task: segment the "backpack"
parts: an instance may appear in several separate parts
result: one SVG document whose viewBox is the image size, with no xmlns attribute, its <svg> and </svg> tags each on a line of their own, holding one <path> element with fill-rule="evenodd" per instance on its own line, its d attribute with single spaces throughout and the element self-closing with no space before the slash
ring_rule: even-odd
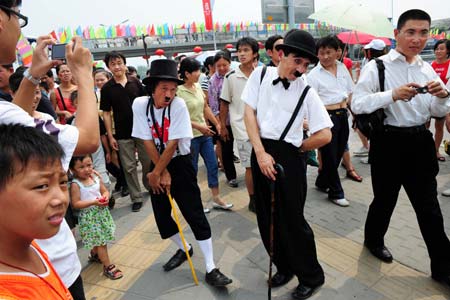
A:
<svg viewBox="0 0 450 300">
<path fill-rule="evenodd" d="M 363 135 L 370 139 L 371 136 L 376 133 L 382 132 L 384 128 L 384 120 L 386 117 L 383 107 L 369 114 L 357 114 L 353 117 L 355 117 L 355 122 L 356 128 L 358 128 Z M 383 92 L 385 89 L 385 67 L 382 60 L 375 58 L 378 70 L 380 91 Z"/>
</svg>

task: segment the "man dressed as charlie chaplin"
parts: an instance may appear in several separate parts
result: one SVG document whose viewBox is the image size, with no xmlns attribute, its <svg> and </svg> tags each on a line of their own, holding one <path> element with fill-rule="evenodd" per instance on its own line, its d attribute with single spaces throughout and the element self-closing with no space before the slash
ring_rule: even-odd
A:
<svg viewBox="0 0 450 300">
<path fill-rule="evenodd" d="M 258 225 L 264 245 L 269 253 L 273 251 L 273 261 L 277 268 L 277 272 L 269 282 L 274 287 L 283 285 L 290 281 L 294 275 L 298 278 L 299 284 L 291 296 L 295 299 L 307 299 L 324 283 L 324 273 L 318 261 L 313 232 L 304 217 L 303 213 L 306 197 L 306 157 L 304 152 L 323 146 L 331 141 L 331 131 L 332 123 L 317 93 L 308 87 L 301 75 L 306 71 L 309 64 L 317 61 L 314 39 L 308 32 L 294 29 L 285 34 L 284 43 L 275 46 L 281 58 L 278 67 L 257 68 L 252 73 L 242 94 L 242 99 L 246 103 L 244 120 L 253 148 L 251 161 L 254 183 L 256 209 Z M 303 123 L 307 118 L 311 136 L 303 141 Z M 276 170 L 275 164 L 281 165 L 284 170 L 284 178 L 279 177 L 280 169 Z M 271 215 L 273 215 L 273 235 L 271 235 Z M 274 207 L 270 204 L 273 197 L 275 201 Z M 274 183 L 275 189 L 271 189 Z"/>
<path fill-rule="evenodd" d="M 170 238 L 179 248 L 175 255 L 163 266 L 165 271 L 169 271 L 179 266 L 187 259 L 177 226 L 171 215 L 171 206 L 166 192 L 170 191 L 178 205 L 180 210 L 190 227 L 203 253 L 206 266 L 206 274 L 205 279 L 208 284 L 218 287 L 230 284 L 233 281 L 223 274 L 216 268 L 213 257 L 213 251 L 210 226 L 204 214 L 200 193 L 190 154 L 190 142 L 193 136 L 189 114 L 184 100 L 176 96 L 177 85 L 185 83 L 177 77 L 177 65 L 175 61 L 164 59 L 152 61 L 149 77 L 143 80 L 149 96 L 137 97 L 133 103 L 133 127 L 132 136 L 143 140 L 146 151 L 152 162 L 152 168 L 147 177 L 151 190 L 150 194 L 155 218 L 162 239 Z M 193 247 L 189 245 L 189 254 L 193 256 Z"/>
</svg>

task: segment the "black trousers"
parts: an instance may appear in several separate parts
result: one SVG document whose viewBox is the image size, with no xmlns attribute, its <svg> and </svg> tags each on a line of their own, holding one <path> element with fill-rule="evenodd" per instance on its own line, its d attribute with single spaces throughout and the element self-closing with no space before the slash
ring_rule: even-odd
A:
<svg viewBox="0 0 450 300">
<path fill-rule="evenodd" d="M 340 199 L 345 198 L 338 171 L 339 165 L 347 144 L 349 135 L 349 126 L 348 122 L 347 109 L 339 109 L 337 110 L 330 110 L 328 112 L 333 123 L 333 127 L 331 128 L 332 136 L 332 141 L 318 150 L 321 152 L 322 167 L 316 179 L 316 186 L 324 189 L 328 188 L 328 199 Z"/>
<path fill-rule="evenodd" d="M 86 300 L 84 291 L 83 282 L 80 274 L 75 281 L 68 289 L 70 292 L 74 300 Z"/>
<path fill-rule="evenodd" d="M 374 247 L 384 245 L 384 236 L 388 229 L 390 220 L 397 201 L 399 190 L 403 186 L 415 211 L 420 229 L 428 250 L 431 261 L 431 270 L 434 276 L 445 276 L 450 274 L 450 242 L 444 230 L 443 218 L 437 198 L 437 187 L 436 176 L 439 170 L 435 146 L 431 132 L 425 130 L 412 133 L 386 131 L 372 137 L 369 156 L 371 167 L 372 182 L 374 197 L 369 209 L 365 227 L 365 240 L 368 245 Z"/>
<path fill-rule="evenodd" d="M 171 176 L 171 195 L 176 202 L 182 214 L 192 230 L 196 240 L 205 240 L 211 238 L 211 229 L 203 210 L 200 191 L 192 162 L 191 154 L 188 155 L 178 156 L 172 159 L 167 168 Z M 166 194 L 154 194 L 150 191 L 152 205 L 155 218 L 162 239 L 168 238 L 179 232 L 176 224 L 171 215 L 171 206 L 168 198 Z"/>
<path fill-rule="evenodd" d="M 285 173 L 285 179 L 277 179 L 275 186 L 274 244 L 274 252 L 273 261 L 279 272 L 286 274 L 295 274 L 301 282 L 309 286 L 315 286 L 324 283 L 324 273 L 318 261 L 313 231 L 304 218 L 304 208 L 306 197 L 307 184 L 305 175 L 306 165 L 305 156 L 299 152 L 298 148 L 284 142 L 262 139 L 266 152 L 273 156 L 275 161 L 283 166 Z M 271 199 L 270 182 L 261 172 L 254 151 L 252 151 L 251 162 L 255 192 L 255 201 L 258 225 L 262 240 L 268 253 L 270 249 L 269 231 L 270 227 Z"/>
<path fill-rule="evenodd" d="M 230 137 L 228 141 L 223 141 L 221 138 L 220 141 L 222 149 L 222 163 L 225 173 L 226 177 L 228 181 L 234 179 L 237 177 L 236 172 L 234 161 L 233 146 L 234 139 L 232 131 L 231 126 L 227 126 L 227 129 Z"/>
</svg>

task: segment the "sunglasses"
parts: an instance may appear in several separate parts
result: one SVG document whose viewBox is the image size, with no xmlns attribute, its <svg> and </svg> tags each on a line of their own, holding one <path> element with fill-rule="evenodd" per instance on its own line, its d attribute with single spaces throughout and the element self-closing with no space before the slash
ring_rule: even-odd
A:
<svg viewBox="0 0 450 300">
<path fill-rule="evenodd" d="M 28 23 L 28 17 L 25 16 L 21 14 L 17 11 L 13 9 L 6 7 L 2 5 L 0 5 L 0 9 L 1 9 L 9 13 L 11 13 L 18 17 L 19 22 L 19 26 L 22 28 L 26 26 Z"/>
</svg>

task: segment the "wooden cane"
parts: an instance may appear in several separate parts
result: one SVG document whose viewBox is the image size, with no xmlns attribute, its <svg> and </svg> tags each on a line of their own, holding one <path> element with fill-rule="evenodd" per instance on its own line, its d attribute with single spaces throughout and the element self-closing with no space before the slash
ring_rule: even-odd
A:
<svg viewBox="0 0 450 300">
<path fill-rule="evenodd" d="M 271 201 L 270 206 L 270 213 L 269 236 L 269 258 L 270 256 L 269 265 L 269 270 L 268 291 L 268 299 L 271 300 L 272 278 L 272 269 L 274 250 L 274 225 L 275 203 L 275 180 L 270 180 Z M 283 179 L 285 175 L 283 167 L 278 163 L 273 166 L 277 172 L 277 177 Z"/>
<path fill-rule="evenodd" d="M 188 246 L 185 240 L 179 220 L 177 213 L 176 207 L 175 207 L 173 199 L 169 191 L 168 190 L 167 194 L 172 209 L 176 224 L 178 228 L 179 232 L 188 261 L 195 284 L 198 285 L 198 281 L 194 267 L 190 256 Z"/>
</svg>

